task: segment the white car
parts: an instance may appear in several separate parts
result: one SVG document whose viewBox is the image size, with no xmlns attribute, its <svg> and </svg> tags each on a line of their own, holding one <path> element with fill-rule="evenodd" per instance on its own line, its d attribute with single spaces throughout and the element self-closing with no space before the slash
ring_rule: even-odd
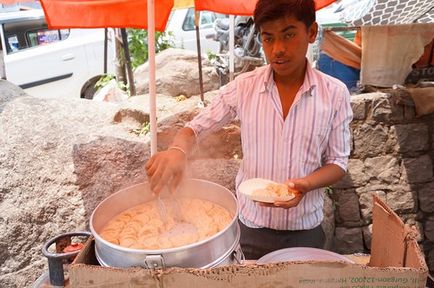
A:
<svg viewBox="0 0 434 288">
<path fill-rule="evenodd" d="M 95 84 L 104 73 L 104 29 L 71 29 L 49 30 L 45 21 L 44 13 L 40 8 L 35 10 L 0 13 L 0 30 L 1 42 L 0 53 L 2 60 L 0 71 L 1 77 L 21 87 L 30 95 L 41 97 L 73 97 L 92 98 Z M 113 36 L 108 42 L 108 50 L 107 73 L 114 74 L 115 55 Z"/>
<path fill-rule="evenodd" d="M 172 32 L 172 36 L 174 37 L 175 47 L 190 50 L 197 51 L 196 36 L 194 21 L 195 8 L 182 8 L 178 9 L 173 9 L 169 18 L 165 32 Z M 215 35 L 215 30 L 213 25 L 215 20 L 218 18 L 228 17 L 225 15 L 209 11 L 201 11 L 199 24 L 200 38 L 201 52 L 204 56 L 209 51 L 215 53 L 219 53 L 219 42 L 211 39 L 207 39 L 207 36 Z"/>
</svg>

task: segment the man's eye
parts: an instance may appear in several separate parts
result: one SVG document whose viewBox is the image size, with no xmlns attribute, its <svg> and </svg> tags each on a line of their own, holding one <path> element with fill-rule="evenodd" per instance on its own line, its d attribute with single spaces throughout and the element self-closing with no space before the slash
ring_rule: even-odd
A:
<svg viewBox="0 0 434 288">
<path fill-rule="evenodd" d="M 285 39 L 290 39 L 294 37 L 295 35 L 295 33 L 288 33 L 286 34 L 285 35 Z"/>
<path fill-rule="evenodd" d="M 268 43 L 269 43 L 273 40 L 272 39 L 271 37 L 263 37 L 262 40 L 263 38 L 263 42 Z"/>
</svg>

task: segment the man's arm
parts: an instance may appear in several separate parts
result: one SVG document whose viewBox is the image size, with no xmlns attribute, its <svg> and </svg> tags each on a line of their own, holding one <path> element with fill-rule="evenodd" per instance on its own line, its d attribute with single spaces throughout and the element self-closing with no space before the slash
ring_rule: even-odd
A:
<svg viewBox="0 0 434 288">
<path fill-rule="evenodd" d="M 331 185 L 337 182 L 345 176 L 346 172 L 339 166 L 335 164 L 326 164 L 326 165 L 317 170 L 310 174 L 305 177 L 296 179 L 289 179 L 286 183 L 289 187 L 294 189 L 300 192 L 297 196 L 289 201 L 281 202 L 277 201 L 271 205 L 284 208 L 289 208 L 297 206 L 302 199 L 306 193 L 313 190 Z"/>
<path fill-rule="evenodd" d="M 346 173 L 341 167 L 335 164 L 326 164 L 326 165 L 315 171 L 306 177 L 299 179 L 303 181 L 295 181 L 298 179 L 290 180 L 288 181 L 288 185 L 293 188 L 302 192 L 306 192 L 309 191 L 328 186 L 334 184 L 344 177 Z M 297 189 L 297 186 L 300 186 L 299 189 Z M 292 182 L 295 185 L 291 185 Z"/>
<path fill-rule="evenodd" d="M 187 155 L 191 153 L 196 142 L 196 138 L 205 135 L 222 127 L 230 121 L 236 116 L 236 106 L 237 102 L 236 91 L 236 80 L 227 84 L 213 100 L 212 103 L 203 110 L 191 121 L 186 124 L 187 126 L 179 130 L 168 150 L 157 153 L 146 163 L 145 168 L 150 181 L 151 189 L 154 193 L 159 193 L 166 184 L 174 191 L 182 179 L 187 162 Z"/>
<path fill-rule="evenodd" d="M 170 147 L 166 151 L 158 152 L 149 159 L 145 166 L 146 172 L 149 178 L 150 186 L 153 192 L 159 194 L 164 185 L 169 184 L 171 189 L 174 190 L 179 184 L 183 177 L 187 161 L 187 157 L 194 147 L 196 140 L 196 136 L 194 132 L 191 128 L 185 127 L 178 131 Z"/>
</svg>

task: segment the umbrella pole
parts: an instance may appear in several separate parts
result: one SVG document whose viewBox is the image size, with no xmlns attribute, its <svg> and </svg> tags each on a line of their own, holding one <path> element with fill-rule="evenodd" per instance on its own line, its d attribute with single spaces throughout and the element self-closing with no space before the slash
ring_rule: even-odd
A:
<svg viewBox="0 0 434 288">
<path fill-rule="evenodd" d="M 234 40 L 235 42 L 234 35 L 234 15 L 230 15 L 229 18 L 229 64 L 229 81 L 232 81 L 234 78 Z"/>
<path fill-rule="evenodd" d="M 149 98 L 150 120 L 151 142 L 151 156 L 157 152 L 157 130 L 156 107 L 156 96 L 155 57 L 155 0 L 148 0 L 147 4 L 148 16 L 148 51 L 149 55 L 148 59 L 149 69 Z"/>
<path fill-rule="evenodd" d="M 103 70 L 104 74 L 107 74 L 107 66 L 108 48 L 108 28 L 104 28 L 104 65 Z"/>
<path fill-rule="evenodd" d="M 197 50 L 198 60 L 199 78 L 200 94 L 200 98 L 203 104 L 205 104 L 204 99 L 203 79 L 202 76 L 202 64 L 201 49 L 200 40 L 199 21 L 199 16 L 200 16 L 198 11 L 195 11 L 195 24 L 196 36 Z"/>
</svg>

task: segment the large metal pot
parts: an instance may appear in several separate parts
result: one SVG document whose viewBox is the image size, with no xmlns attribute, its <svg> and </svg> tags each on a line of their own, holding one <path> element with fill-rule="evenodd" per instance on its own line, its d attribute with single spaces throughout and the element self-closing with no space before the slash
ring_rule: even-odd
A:
<svg viewBox="0 0 434 288">
<path fill-rule="evenodd" d="M 188 179 L 177 189 L 177 195 L 206 200 L 216 203 L 227 209 L 233 216 L 231 222 L 227 227 L 210 238 L 188 245 L 175 248 L 156 250 L 146 250 L 125 248 L 107 241 L 100 237 L 99 233 L 108 221 L 126 209 L 155 199 L 151 191 L 148 183 L 143 183 L 126 188 L 110 196 L 100 203 L 93 212 L 90 219 L 90 228 L 95 240 L 95 248 L 96 256 L 101 265 L 112 267 L 125 267 L 139 266 L 147 268 L 175 267 L 194 268 L 208 268 L 240 261 L 243 257 L 239 244 L 240 230 L 238 223 L 238 208 L 236 200 L 232 192 L 220 185 L 208 181 L 196 179 Z"/>
</svg>

